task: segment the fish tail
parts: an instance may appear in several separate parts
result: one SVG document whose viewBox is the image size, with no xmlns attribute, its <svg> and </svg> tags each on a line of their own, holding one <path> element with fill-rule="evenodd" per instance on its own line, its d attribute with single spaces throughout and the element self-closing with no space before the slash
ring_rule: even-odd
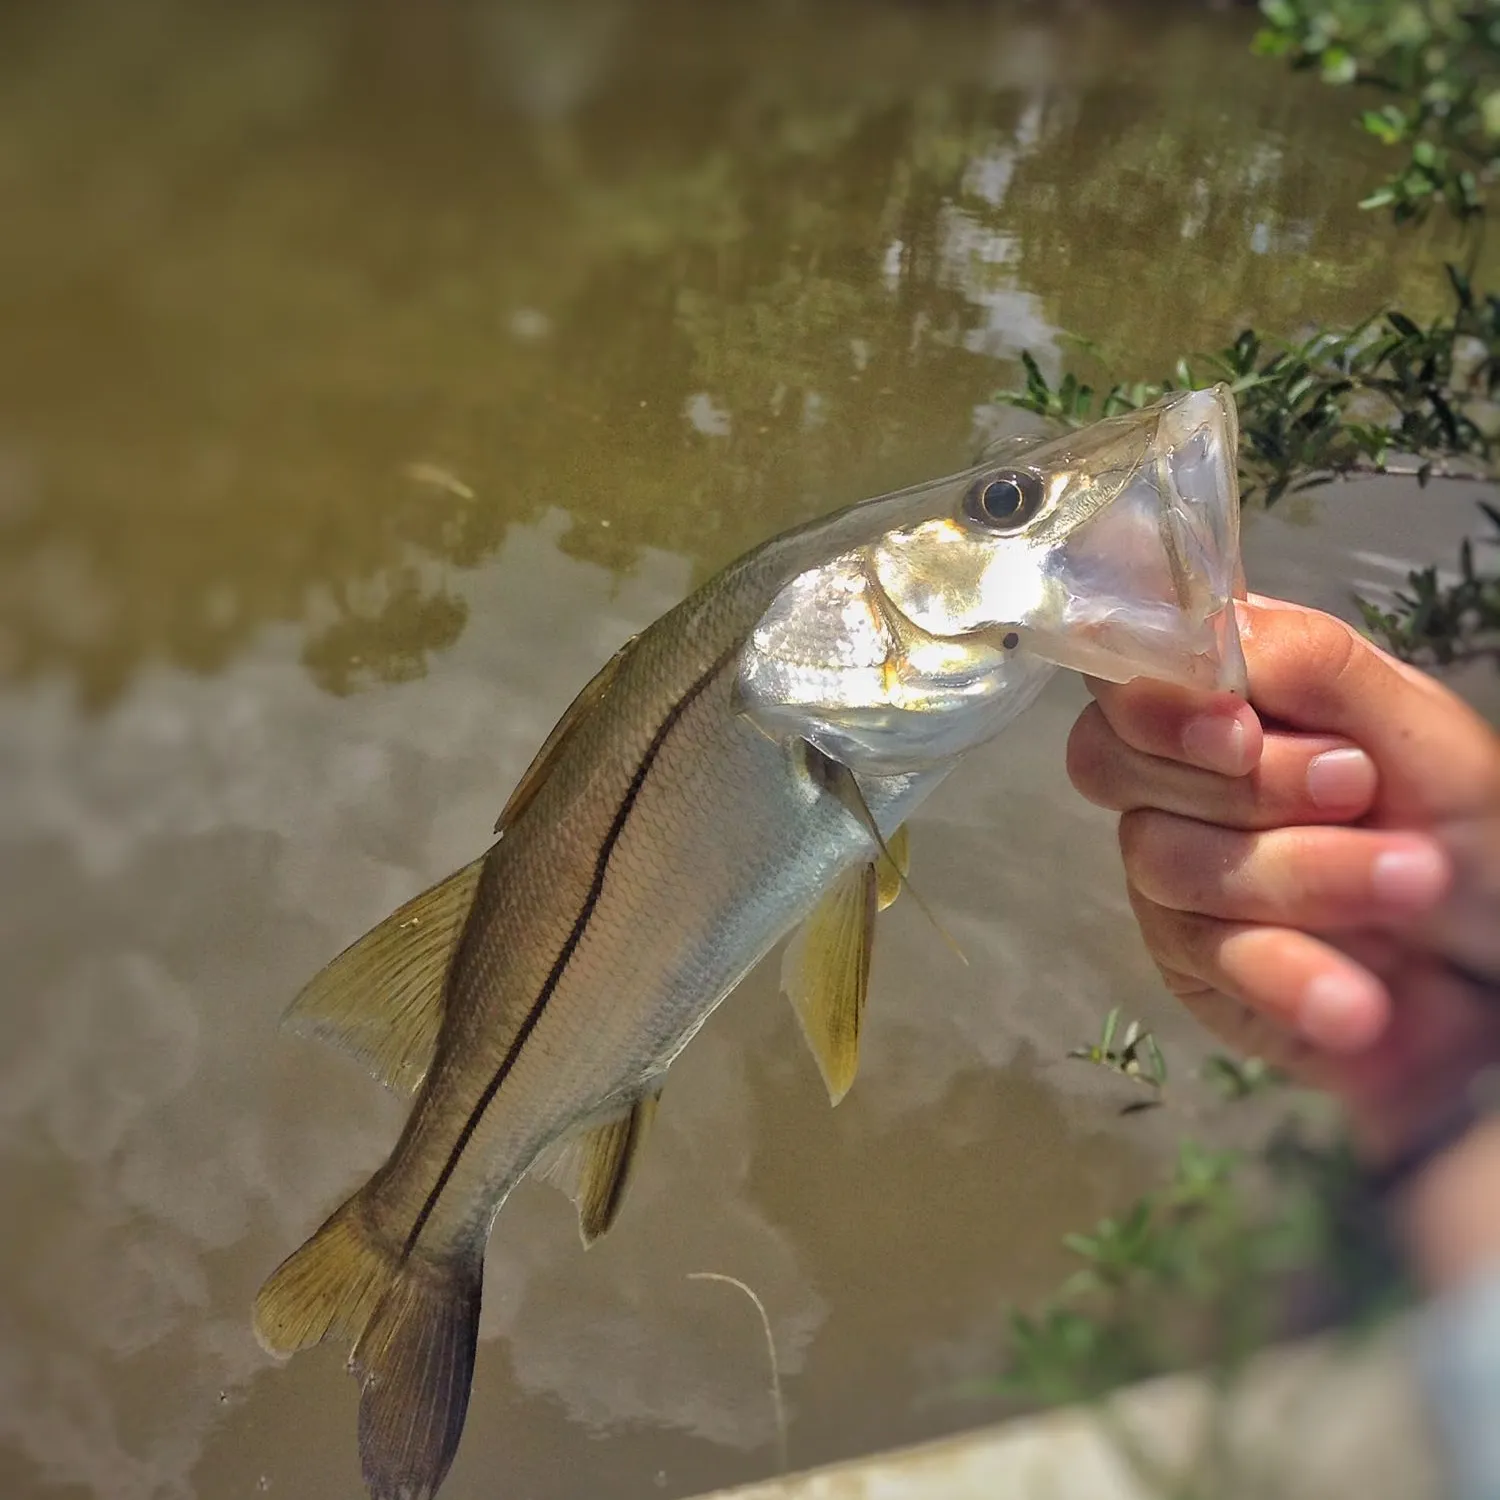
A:
<svg viewBox="0 0 1500 1500">
<path fill-rule="evenodd" d="M 373 1500 L 430 1500 L 448 1472 L 462 1434 L 474 1367 L 483 1273 L 483 1244 L 441 1258 L 416 1250 L 409 1253 L 375 1229 L 363 1192 L 350 1199 L 267 1279 L 255 1302 L 255 1330 L 262 1345 L 273 1354 L 288 1355 L 334 1334 L 354 1342 L 348 1366 L 361 1383 L 359 1442 L 364 1480 Z"/>
</svg>

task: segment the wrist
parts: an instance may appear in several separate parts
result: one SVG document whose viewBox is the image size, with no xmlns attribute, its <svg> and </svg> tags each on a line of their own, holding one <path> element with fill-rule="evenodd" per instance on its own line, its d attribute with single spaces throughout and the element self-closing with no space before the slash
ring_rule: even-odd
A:
<svg viewBox="0 0 1500 1500">
<path fill-rule="evenodd" d="M 1500 1116 L 1493 1113 L 1479 1117 L 1468 1129 L 1425 1160 L 1393 1188 L 1390 1202 L 1394 1229 L 1419 1280 L 1431 1291 L 1443 1291 L 1500 1266 Z"/>
</svg>

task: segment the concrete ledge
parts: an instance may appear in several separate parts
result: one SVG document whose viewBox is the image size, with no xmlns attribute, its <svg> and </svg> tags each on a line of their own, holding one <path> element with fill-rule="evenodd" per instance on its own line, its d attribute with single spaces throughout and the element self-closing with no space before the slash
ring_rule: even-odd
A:
<svg viewBox="0 0 1500 1500">
<path fill-rule="evenodd" d="M 1214 1500 L 1440 1500 L 1442 1487 L 1414 1379 L 1405 1324 L 1359 1340 L 1327 1338 L 1265 1352 L 1223 1390 L 1200 1376 L 1172 1376 L 1126 1389 L 1095 1408 L 1068 1408 L 914 1447 L 718 1493 L 718 1500 L 1066 1500 L 1162 1500 L 1162 1496 Z"/>
</svg>

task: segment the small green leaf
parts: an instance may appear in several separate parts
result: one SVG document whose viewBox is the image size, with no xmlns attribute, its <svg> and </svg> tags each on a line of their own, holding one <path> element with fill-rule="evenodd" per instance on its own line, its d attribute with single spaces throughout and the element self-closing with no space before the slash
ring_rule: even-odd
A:
<svg viewBox="0 0 1500 1500">
<path fill-rule="evenodd" d="M 1378 110 L 1364 110 L 1360 117 L 1362 127 L 1369 133 L 1387 145 L 1393 145 L 1405 138 L 1411 124 L 1405 113 L 1397 105 L 1389 104 Z"/>
<path fill-rule="evenodd" d="M 1109 1011 L 1104 1021 L 1099 1045 L 1102 1053 L 1107 1054 L 1111 1051 L 1114 1038 L 1120 1017 L 1120 1007 L 1116 1006 Z"/>
<path fill-rule="evenodd" d="M 1321 76 L 1325 82 L 1336 85 L 1342 85 L 1352 83 L 1358 75 L 1358 64 L 1356 59 L 1347 49 L 1337 46 L 1326 48 L 1322 55 Z"/>
</svg>

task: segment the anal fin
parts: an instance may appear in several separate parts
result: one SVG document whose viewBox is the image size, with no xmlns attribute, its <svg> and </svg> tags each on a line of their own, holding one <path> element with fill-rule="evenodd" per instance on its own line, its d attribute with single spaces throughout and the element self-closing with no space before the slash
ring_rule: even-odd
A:
<svg viewBox="0 0 1500 1500">
<path fill-rule="evenodd" d="M 572 1197 L 578 1209 L 580 1235 L 586 1248 L 610 1229 L 617 1218 L 643 1146 L 655 1117 L 661 1091 L 658 1087 L 637 1097 L 628 1108 L 569 1138 L 542 1172 Z"/>
<path fill-rule="evenodd" d="M 381 1081 L 397 1091 L 414 1092 L 430 1066 L 442 1020 L 447 975 L 473 902 L 486 856 L 482 856 L 404 904 L 323 968 L 302 990 L 287 1011 L 284 1023 L 294 1033 L 326 1040 L 356 1057 Z"/>
<path fill-rule="evenodd" d="M 783 983 L 833 1103 L 838 1104 L 852 1085 L 857 1071 L 859 1040 L 868 987 L 875 916 L 879 902 L 879 883 L 875 864 L 862 863 L 848 870 L 831 886 L 788 945 L 783 962 Z"/>
</svg>

